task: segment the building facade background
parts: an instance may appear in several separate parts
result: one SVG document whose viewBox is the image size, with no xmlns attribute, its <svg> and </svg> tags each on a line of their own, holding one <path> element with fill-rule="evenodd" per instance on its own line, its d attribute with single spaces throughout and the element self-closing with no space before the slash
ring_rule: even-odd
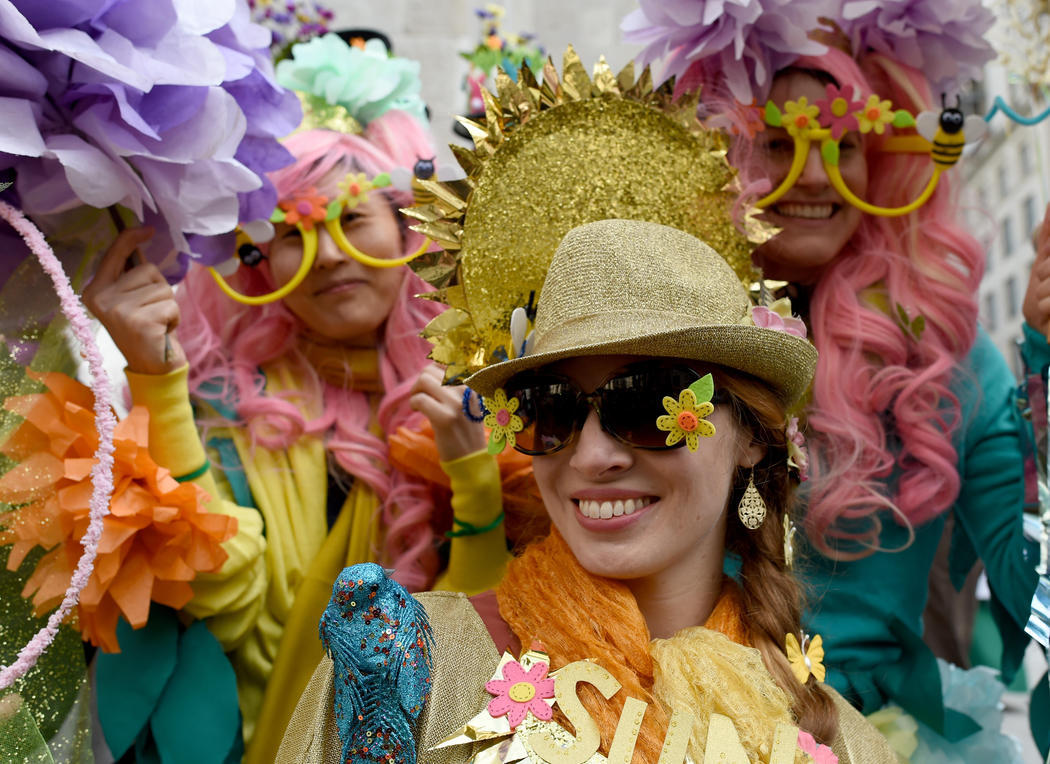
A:
<svg viewBox="0 0 1050 764">
<path fill-rule="evenodd" d="M 438 161 L 446 166 L 455 164 L 447 143 L 469 145 L 469 141 L 452 132 L 454 116 L 467 112 L 467 95 L 464 84 L 470 65 L 458 53 L 475 49 L 481 37 L 482 25 L 474 11 L 485 6 L 488 0 L 326 0 L 326 5 L 335 12 L 332 29 L 367 28 L 382 31 L 390 38 L 395 54 L 421 61 L 422 94 L 431 111 L 432 128 L 438 143 Z M 505 34 L 531 33 L 560 67 L 562 54 L 571 42 L 589 70 L 602 54 L 616 72 L 634 57 L 639 47 L 622 43 L 619 28 L 620 19 L 637 7 L 637 0 L 502 0 L 498 3 L 506 9 L 501 28 Z"/>
<path fill-rule="evenodd" d="M 986 251 L 986 269 L 980 290 L 980 319 L 1017 375 L 1021 370 L 1016 344 L 1021 335 L 1021 306 L 1035 254 L 1032 241 L 1033 234 L 1043 219 L 1050 196 L 1050 119 L 1031 127 L 1020 125 L 998 113 L 989 124 L 990 134 L 959 164 L 966 182 L 964 193 L 964 218 Z M 1026 115 L 1039 114 L 1047 105 L 1025 86 L 1011 81 L 1004 69 L 995 65 L 987 67 L 984 82 L 975 89 L 964 109 L 978 114 L 987 114 L 996 95 L 1002 96 L 1013 108 Z"/>
</svg>

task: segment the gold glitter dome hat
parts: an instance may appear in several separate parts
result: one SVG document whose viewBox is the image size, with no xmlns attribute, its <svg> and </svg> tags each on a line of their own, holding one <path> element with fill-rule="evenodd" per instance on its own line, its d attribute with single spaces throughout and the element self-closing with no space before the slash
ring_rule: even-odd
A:
<svg viewBox="0 0 1050 764">
<path fill-rule="evenodd" d="M 801 398 L 810 384 L 818 354 L 807 340 L 787 333 L 753 325 L 749 319 L 750 297 L 733 270 L 714 249 L 690 234 L 659 224 L 630 220 L 606 220 L 578 226 L 566 235 L 554 256 L 539 299 L 532 348 L 528 355 L 492 365 L 471 376 L 466 384 L 483 395 L 490 395 L 515 374 L 568 357 L 617 354 L 680 358 L 716 364 L 749 373 L 769 383 L 788 407 Z"/>
<path fill-rule="evenodd" d="M 571 46 L 565 54 L 561 76 L 549 60 L 539 82 L 527 67 L 521 70 L 517 83 L 501 71 L 496 78 L 496 95 L 485 92 L 486 114 L 484 125 L 461 119 L 474 138 L 474 150 L 451 147 L 468 177 L 455 182 L 417 181 L 417 204 L 403 212 L 421 222 L 413 227 L 445 248 L 414 260 L 412 269 L 439 290 L 432 296 L 450 306 L 423 331 L 434 347 L 430 357 L 446 366 L 446 382 L 459 381 L 492 364 L 520 355 L 523 312 L 530 317 L 554 253 L 567 232 L 583 224 L 612 218 L 647 221 L 677 228 L 710 244 L 726 260 L 746 287 L 758 276 L 749 257 L 755 245 L 768 239 L 772 231 L 745 214 L 745 235 L 733 225 L 730 212 L 737 197 L 735 172 L 727 162 L 725 135 L 705 128 L 696 118 L 697 93 L 673 100 L 673 80 L 654 90 L 648 68 L 636 79 L 632 64 L 615 76 L 602 58 L 589 76 Z M 516 334 L 512 342 L 512 316 L 517 308 Z"/>
</svg>

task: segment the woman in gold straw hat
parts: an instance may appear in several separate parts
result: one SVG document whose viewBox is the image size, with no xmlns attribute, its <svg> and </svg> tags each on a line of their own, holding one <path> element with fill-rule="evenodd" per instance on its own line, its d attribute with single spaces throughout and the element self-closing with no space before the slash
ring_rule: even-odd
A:
<svg viewBox="0 0 1050 764">
<path fill-rule="evenodd" d="M 819 640 L 800 633 L 800 592 L 790 570 L 790 538 L 782 532 L 797 474 L 792 468 L 786 411 L 806 392 L 817 354 L 793 324 L 757 327 L 747 292 L 723 258 L 707 244 L 678 229 L 643 221 L 603 220 L 576 227 L 565 236 L 552 261 L 539 298 L 530 354 L 488 366 L 470 377 L 467 384 L 486 397 L 494 443 L 534 455 L 534 470 L 551 522 L 551 534 L 514 559 L 494 595 L 499 608 L 449 592 L 408 596 L 375 565 L 347 567 L 336 583 L 320 631 L 328 653 L 299 704 L 281 750 L 282 761 L 510 762 L 625 762 L 742 761 L 897 762 L 882 736 L 825 684 Z"/>
</svg>

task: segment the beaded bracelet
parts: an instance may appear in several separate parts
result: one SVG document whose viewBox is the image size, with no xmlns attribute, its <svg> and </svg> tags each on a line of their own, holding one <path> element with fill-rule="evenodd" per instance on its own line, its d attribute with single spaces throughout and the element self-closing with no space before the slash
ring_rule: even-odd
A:
<svg viewBox="0 0 1050 764">
<path fill-rule="evenodd" d="M 498 527 L 504 520 L 505 513 L 502 510 L 499 515 L 491 522 L 483 526 L 476 526 L 471 523 L 453 517 L 453 521 L 454 529 L 446 532 L 445 536 L 449 538 L 454 538 L 478 535 L 488 532 Z"/>
<path fill-rule="evenodd" d="M 464 390 L 462 401 L 462 409 L 466 417 L 471 421 L 477 423 L 483 422 L 486 412 L 482 396 L 476 394 L 469 387 Z M 480 414 L 474 414 L 471 408 L 471 398 L 476 395 L 477 396 L 481 412 Z"/>
</svg>

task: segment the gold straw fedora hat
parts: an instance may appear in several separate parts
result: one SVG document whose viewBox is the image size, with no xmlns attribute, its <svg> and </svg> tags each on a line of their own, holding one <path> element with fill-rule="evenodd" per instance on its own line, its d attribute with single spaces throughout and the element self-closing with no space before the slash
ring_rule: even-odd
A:
<svg viewBox="0 0 1050 764">
<path fill-rule="evenodd" d="M 710 363 L 746 372 L 767 382 L 788 407 L 800 399 L 810 384 L 818 354 L 807 340 L 782 331 L 755 326 L 749 317 L 751 300 L 736 274 L 719 253 L 696 237 L 672 227 L 644 221 L 613 219 L 584 224 L 569 231 L 554 254 L 539 298 L 529 354 L 486 367 L 469 377 L 467 384 L 481 395 L 490 395 L 514 375 L 567 357 L 615 354 L 681 358 Z"/>
</svg>

